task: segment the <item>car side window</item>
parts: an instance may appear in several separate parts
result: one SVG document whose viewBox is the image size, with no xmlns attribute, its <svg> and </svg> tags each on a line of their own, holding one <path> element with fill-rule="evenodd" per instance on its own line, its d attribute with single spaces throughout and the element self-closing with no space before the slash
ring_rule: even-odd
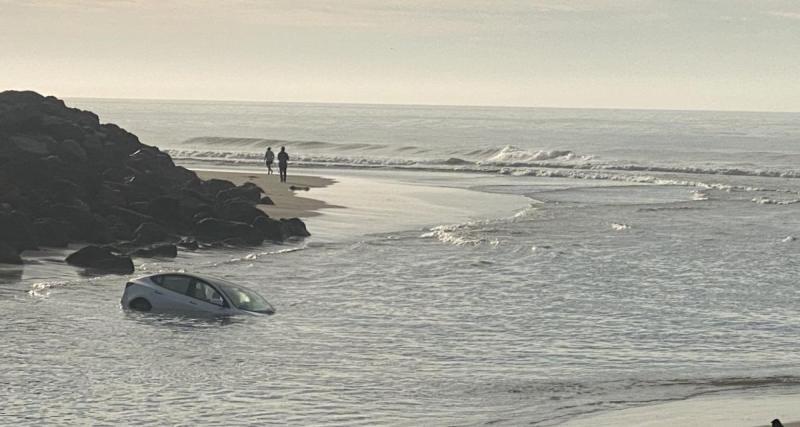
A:
<svg viewBox="0 0 800 427">
<path fill-rule="evenodd" d="M 193 279 L 190 277 L 178 275 L 164 275 L 160 277 L 160 281 L 158 282 L 160 286 L 167 289 L 180 294 L 186 294 Z"/>
<path fill-rule="evenodd" d="M 187 294 L 191 297 L 222 306 L 224 302 L 221 296 L 213 287 L 206 283 L 198 280 L 196 280 L 189 290 Z"/>
</svg>

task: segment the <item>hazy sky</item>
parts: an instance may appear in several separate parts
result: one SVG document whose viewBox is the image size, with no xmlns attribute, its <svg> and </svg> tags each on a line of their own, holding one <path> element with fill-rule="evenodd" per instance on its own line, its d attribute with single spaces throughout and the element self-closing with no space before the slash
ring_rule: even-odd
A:
<svg viewBox="0 0 800 427">
<path fill-rule="evenodd" d="M 31 89 L 64 97 L 119 97 L 241 100 L 502 105 L 800 111 L 800 0 L 482 0 L 419 0 L 397 1 L 365 0 L 152 0 L 42 0 L 16 1 L 0 0 L 0 89 Z"/>
</svg>

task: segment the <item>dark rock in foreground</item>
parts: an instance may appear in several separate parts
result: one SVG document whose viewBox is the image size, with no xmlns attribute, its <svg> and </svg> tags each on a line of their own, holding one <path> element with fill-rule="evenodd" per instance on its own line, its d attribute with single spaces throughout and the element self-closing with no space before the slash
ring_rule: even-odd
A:
<svg viewBox="0 0 800 427">
<path fill-rule="evenodd" d="M 22 260 L 17 249 L 6 243 L 0 241 L 0 263 L 9 264 L 23 264 Z"/>
<path fill-rule="evenodd" d="M 71 265 L 106 272 L 129 274 L 134 271 L 134 266 L 130 257 L 114 253 L 111 249 L 95 246 L 87 246 L 66 257 L 66 262 Z"/>
<path fill-rule="evenodd" d="M 41 247 L 64 247 L 71 243 L 82 242 L 131 248 L 141 256 L 172 256 L 175 244 L 191 250 L 218 243 L 249 245 L 260 245 L 264 240 L 277 241 L 309 235 L 301 220 L 274 220 L 257 208 L 256 204 L 272 202 L 259 186 L 249 183 L 238 186 L 221 179 L 200 180 L 194 172 L 174 164 L 170 156 L 155 147 L 142 144 L 136 136 L 112 124 L 101 124 L 95 114 L 66 106 L 61 100 L 31 92 L 8 91 L 0 93 L 0 263 L 16 263 L 20 251 Z M 87 256 L 91 268 L 106 264 L 128 271 L 127 262 L 118 260 L 119 254 L 98 252 L 97 245 L 87 254 L 79 251 L 68 258 L 68 262 L 79 266 Z"/>
<path fill-rule="evenodd" d="M 232 242 L 241 242 L 248 245 L 260 245 L 263 241 L 265 237 L 252 226 L 242 222 L 224 220 L 213 218 L 205 218 L 198 222 L 196 226 L 196 235 L 202 240 L 213 242 L 220 241 L 230 244 Z"/>
<path fill-rule="evenodd" d="M 178 249 L 176 245 L 172 244 L 159 244 L 133 250 L 129 255 L 134 256 L 151 258 L 155 257 L 162 258 L 176 258 Z"/>
</svg>

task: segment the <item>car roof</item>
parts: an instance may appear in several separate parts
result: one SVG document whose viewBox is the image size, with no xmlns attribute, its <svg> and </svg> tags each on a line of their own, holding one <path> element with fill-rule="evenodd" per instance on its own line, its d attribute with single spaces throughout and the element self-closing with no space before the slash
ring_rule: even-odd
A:
<svg viewBox="0 0 800 427">
<path fill-rule="evenodd" d="M 154 277 L 166 275 L 178 275 L 190 277 L 198 279 L 215 284 L 220 284 L 242 288 L 249 289 L 245 286 L 240 285 L 224 279 L 213 276 L 192 273 L 182 272 L 163 272 L 159 273 L 142 276 L 135 280 L 144 279 L 148 279 Z"/>
</svg>

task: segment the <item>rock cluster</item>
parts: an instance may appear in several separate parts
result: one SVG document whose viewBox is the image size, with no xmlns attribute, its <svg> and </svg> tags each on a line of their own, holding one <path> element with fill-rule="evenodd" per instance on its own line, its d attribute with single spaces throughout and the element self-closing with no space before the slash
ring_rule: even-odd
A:
<svg viewBox="0 0 800 427">
<path fill-rule="evenodd" d="M 299 219 L 272 219 L 255 205 L 268 201 L 261 188 L 251 183 L 237 186 L 228 181 L 215 179 L 202 181 L 194 172 L 174 164 L 170 156 L 155 147 L 142 144 L 136 136 L 113 124 L 101 124 L 95 114 L 66 106 L 62 100 L 27 91 L 8 91 L 0 93 L 0 263 L 21 263 L 20 251 L 42 247 L 66 247 L 69 243 L 84 242 L 93 245 L 67 257 L 67 262 L 84 267 L 129 273 L 133 269 L 129 256 L 175 256 L 178 246 L 188 249 L 220 244 L 235 245 L 259 245 L 265 240 L 281 241 L 293 236 L 309 236 L 305 226 Z"/>
</svg>

